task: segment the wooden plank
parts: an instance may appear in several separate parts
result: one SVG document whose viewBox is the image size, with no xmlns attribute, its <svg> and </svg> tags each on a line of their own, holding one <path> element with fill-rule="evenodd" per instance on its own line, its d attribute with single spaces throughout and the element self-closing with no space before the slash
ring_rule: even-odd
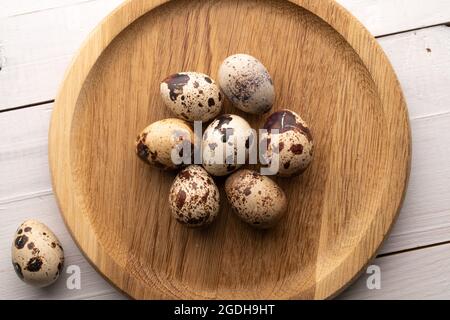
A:
<svg viewBox="0 0 450 320">
<path fill-rule="evenodd" d="M 4 19 L 2 28 L 0 28 L 0 45 L 3 49 L 0 53 L 0 59 L 4 58 L 5 62 L 0 74 L 0 110 L 54 99 L 58 86 L 69 63 L 82 42 L 97 23 L 123 0 L 107 0 L 81 1 L 75 5 L 58 7 L 51 10 L 38 10 L 29 14 L 14 15 Z M 376 35 L 395 32 L 420 26 L 450 21 L 450 2 L 445 0 L 434 0 L 430 1 L 412 0 L 339 0 L 343 5 L 347 7 Z M 396 42 L 397 37 L 386 42 L 389 56 L 394 63 L 396 70 L 415 71 L 426 70 L 433 64 L 440 64 L 435 53 L 432 59 L 424 59 L 424 52 L 412 50 L 405 61 L 406 51 L 395 47 L 389 50 L 389 41 Z M 436 42 L 435 50 L 447 48 L 450 42 L 447 31 L 436 34 L 433 28 L 432 35 L 424 31 L 409 35 L 410 49 L 427 41 Z M 395 24 L 405 20 L 409 21 L 402 27 Z M 402 83 L 406 83 L 406 78 L 401 77 Z M 413 82 L 414 76 L 408 81 Z M 50 0 L 48 5 L 54 2 Z"/>
<path fill-rule="evenodd" d="M 372 274 L 363 273 L 359 279 L 348 289 L 339 296 L 338 299 L 446 299 L 450 299 L 450 244 L 438 246 L 375 259 L 372 263 L 380 267 L 381 283 L 381 289 L 368 289 L 367 284 L 368 277 Z"/>
<path fill-rule="evenodd" d="M 129 298 L 128 297 L 116 291 L 115 292 L 107 293 L 101 293 L 97 295 L 90 295 L 82 298 L 82 299 L 87 300 L 126 300 Z"/>
<path fill-rule="evenodd" d="M 0 16 L 5 17 L 9 17 L 13 16 L 31 14 L 36 12 L 48 10 L 52 10 L 58 8 L 71 6 L 79 4 L 85 2 L 94 1 L 92 0 L 42 0 L 38 1 L 30 0 L 16 0 L 12 1 L 6 0 L 0 0 L 0 6 L 2 9 Z"/>
<path fill-rule="evenodd" d="M 431 0 L 427 1 L 419 0 L 336 0 L 360 20 L 373 34 L 378 35 L 388 34 L 448 22 L 450 21 L 450 3 L 446 0 Z M 3 0 L 1 16 L 8 17 L 26 14 L 31 14 L 40 11 L 49 10 L 81 4 L 85 2 L 102 1 L 108 0 L 43 0 L 39 1 L 27 0 L 19 0 L 11 1 Z"/>
<path fill-rule="evenodd" d="M 413 118 L 432 115 L 450 111 L 449 107 L 450 97 L 450 91 L 448 85 L 450 82 L 450 60 L 449 56 L 450 44 L 450 27 L 442 26 L 431 28 L 400 34 L 379 39 L 379 42 L 385 51 L 391 62 L 397 74 L 402 86 L 407 102 L 410 115 Z"/>
<path fill-rule="evenodd" d="M 0 203 L 9 202 L 46 194 L 50 194 L 52 190 L 48 165 L 48 129 L 51 113 L 52 104 L 32 108 L 3 113 L 0 114 L 0 185 Z"/>
<path fill-rule="evenodd" d="M 450 3 L 446 0 L 431 0 L 427 1 L 419 0 L 335 0 L 355 15 L 374 35 L 380 35 L 403 31 L 448 22 L 450 21 Z M 41 11 L 49 10 L 81 4 L 85 2 L 102 1 L 108 0 L 43 0 L 39 1 L 27 0 L 19 0 L 11 1 L 3 0 L 1 15 L 7 17 L 33 13 Z"/>
<path fill-rule="evenodd" d="M 391 233 L 379 253 L 387 253 L 450 240 L 450 166 L 450 146 L 448 142 L 450 138 L 450 113 L 416 119 L 412 121 L 413 154 L 410 181 L 403 208 Z"/>
<path fill-rule="evenodd" d="M 54 99 L 57 89 L 65 71 L 74 54 L 88 34 L 99 22 L 102 18 L 111 12 L 123 0 L 102 0 L 100 1 L 82 1 L 76 5 L 59 7 L 52 10 L 40 10 L 27 14 L 20 14 L 9 17 L 3 20 L 0 30 L 0 45 L 3 49 L 0 54 L 0 58 L 5 60 L 0 71 L 0 110 Z"/>
<path fill-rule="evenodd" d="M 341 4 L 360 20 L 373 35 L 378 36 L 395 33 L 440 24 L 446 23 L 450 21 L 450 1 L 446 0 L 430 0 L 426 1 L 422 0 L 336 0 Z"/>
</svg>

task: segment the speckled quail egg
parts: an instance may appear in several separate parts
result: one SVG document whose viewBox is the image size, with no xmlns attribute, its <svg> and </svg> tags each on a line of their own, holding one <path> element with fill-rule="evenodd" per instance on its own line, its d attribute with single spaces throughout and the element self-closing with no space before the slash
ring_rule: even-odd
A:
<svg viewBox="0 0 450 320">
<path fill-rule="evenodd" d="M 215 176 L 222 176 L 227 175 L 234 171 L 246 163 L 249 154 L 249 150 L 254 144 L 256 134 L 251 128 L 247 121 L 237 115 L 225 114 L 215 119 L 206 129 L 203 135 L 202 145 L 203 167 L 211 174 Z"/>
<path fill-rule="evenodd" d="M 59 241 L 52 231 L 46 225 L 34 220 L 27 220 L 20 225 L 15 234 L 11 253 L 13 266 L 17 275 L 25 282 L 31 285 L 39 287 L 44 287 L 50 285 L 56 281 L 61 273 L 64 262 L 64 256 L 63 249 Z"/>
<path fill-rule="evenodd" d="M 190 164 L 194 153 L 194 133 L 189 123 L 179 119 L 171 118 L 155 122 L 146 127 L 137 138 L 135 145 L 135 151 L 139 158 L 150 165 L 166 170 L 174 170 L 183 166 L 183 164 Z"/>
<path fill-rule="evenodd" d="M 252 226 L 263 229 L 272 227 L 277 223 L 287 210 L 287 200 L 284 192 L 275 182 L 268 177 L 262 175 L 255 171 L 244 169 L 234 173 L 226 179 L 225 188 L 227 198 L 231 206 L 240 218 Z"/>
<path fill-rule="evenodd" d="M 177 116 L 188 121 L 209 121 L 218 115 L 222 108 L 222 95 L 216 83 L 207 75 L 195 72 L 182 72 L 170 76 L 163 81 L 160 86 L 160 90 L 161 96 L 166 106 Z"/>
<path fill-rule="evenodd" d="M 297 114 L 290 110 L 281 110 L 270 115 L 266 121 L 264 127 L 268 132 L 261 135 L 261 141 L 266 141 L 266 150 L 262 152 L 263 156 L 270 164 L 274 161 L 274 157 L 278 156 L 278 170 L 277 174 L 282 177 L 290 177 L 304 172 L 312 161 L 314 148 L 312 135 L 308 126 L 304 120 Z M 276 128 L 279 132 L 276 137 L 269 131 Z"/>
<path fill-rule="evenodd" d="M 246 112 L 253 114 L 262 114 L 268 112 L 272 107 L 275 97 L 275 93 L 272 79 L 267 69 L 258 59 L 246 54 L 235 54 L 225 59 L 219 69 L 218 79 L 220 87 L 224 93 L 234 106 Z"/>
<path fill-rule="evenodd" d="M 174 181 L 171 187 L 169 195 L 169 203 L 172 215 L 179 222 L 189 227 L 201 227 L 210 224 L 216 217 L 219 211 L 220 204 L 219 191 L 212 178 L 201 166 L 195 165 L 191 165 L 179 172 Z"/>
</svg>

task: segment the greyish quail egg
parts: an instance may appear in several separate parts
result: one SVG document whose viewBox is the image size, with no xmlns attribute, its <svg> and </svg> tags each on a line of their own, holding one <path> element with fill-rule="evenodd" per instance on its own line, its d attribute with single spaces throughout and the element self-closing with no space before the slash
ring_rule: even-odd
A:
<svg viewBox="0 0 450 320">
<path fill-rule="evenodd" d="M 262 114 L 268 112 L 272 107 L 275 97 L 275 93 L 272 79 L 267 69 L 258 59 L 246 54 L 235 54 L 225 59 L 219 68 L 218 79 L 220 87 L 232 104 L 239 109 L 252 114 Z"/>
</svg>

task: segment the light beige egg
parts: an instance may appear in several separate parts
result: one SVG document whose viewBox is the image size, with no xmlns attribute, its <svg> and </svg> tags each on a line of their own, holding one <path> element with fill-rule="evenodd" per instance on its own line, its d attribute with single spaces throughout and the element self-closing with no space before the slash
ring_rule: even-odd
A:
<svg viewBox="0 0 450 320">
<path fill-rule="evenodd" d="M 181 171 L 176 177 L 171 187 L 169 194 L 169 204 L 172 215 L 177 221 L 189 227 L 202 227 L 208 225 L 217 217 L 220 206 L 220 197 L 218 188 L 209 174 L 201 166 L 195 165 L 191 165 Z"/>
<path fill-rule="evenodd" d="M 229 174 L 236 170 L 246 163 L 250 150 L 256 141 L 255 134 L 246 120 L 236 115 L 224 114 L 215 119 L 204 131 L 202 143 L 203 163 L 203 167 L 211 174 L 215 176 L 224 176 Z"/>
<path fill-rule="evenodd" d="M 234 173 L 226 179 L 225 188 L 227 198 L 231 206 L 239 217 L 245 222 L 254 227 L 264 229 L 272 227 L 280 220 L 287 210 L 287 199 L 282 189 L 272 180 L 268 176 L 264 176 L 255 171 L 243 169 Z"/>
<path fill-rule="evenodd" d="M 235 54 L 225 59 L 219 68 L 218 79 L 220 87 L 232 104 L 239 109 L 252 114 L 262 114 L 268 112 L 272 107 L 275 97 L 275 92 L 272 79 L 266 67 L 256 58 L 246 54 Z"/>
<path fill-rule="evenodd" d="M 190 164 L 194 155 L 194 133 L 189 123 L 180 119 L 172 118 L 156 121 L 144 129 L 137 137 L 135 145 L 135 151 L 138 157 L 146 163 L 152 166 L 165 170 L 175 170 L 180 168 L 186 164 Z"/>
<path fill-rule="evenodd" d="M 281 110 L 270 115 L 266 121 L 264 127 L 267 131 L 267 134 L 262 134 L 261 139 L 267 147 L 263 154 L 263 156 L 270 165 L 278 163 L 277 170 L 277 175 L 283 177 L 291 177 L 303 173 L 308 167 L 313 160 L 314 150 L 314 144 L 310 129 L 304 120 L 297 114 L 290 110 Z M 270 133 L 273 129 L 278 130 L 278 134 Z"/>
<path fill-rule="evenodd" d="M 21 224 L 15 233 L 11 251 L 12 263 L 16 273 L 22 280 L 28 284 L 39 287 L 43 287 L 48 286 L 55 282 L 61 274 L 64 262 L 64 254 L 63 249 L 59 241 L 53 232 L 45 225 L 35 220 L 27 220 Z"/>
<path fill-rule="evenodd" d="M 211 77 L 202 73 L 194 72 L 181 72 L 170 76 L 163 81 L 160 86 L 160 91 L 162 99 L 167 107 L 179 118 L 189 121 L 209 121 L 218 115 L 221 111 L 223 98 L 219 88 Z"/>
</svg>

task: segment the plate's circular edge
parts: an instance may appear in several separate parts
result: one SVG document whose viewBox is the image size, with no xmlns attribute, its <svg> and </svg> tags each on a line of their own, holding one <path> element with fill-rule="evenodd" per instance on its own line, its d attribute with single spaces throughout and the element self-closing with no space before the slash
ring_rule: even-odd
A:
<svg viewBox="0 0 450 320">
<path fill-rule="evenodd" d="M 92 67 L 103 51 L 120 32 L 144 14 L 171 0 L 127 0 L 110 14 L 95 28 L 76 54 L 67 70 L 57 95 L 51 119 L 49 133 L 49 159 L 52 184 L 62 217 L 72 237 L 82 253 L 93 266 L 103 277 L 128 296 L 135 298 L 153 297 L 160 298 L 175 298 L 159 292 L 150 294 L 145 288 L 140 288 L 139 293 L 124 292 L 123 285 L 128 280 L 123 277 L 111 276 L 111 269 L 107 274 L 105 264 L 110 268 L 119 268 L 119 263 L 110 257 L 99 244 L 94 232 L 89 232 L 89 239 L 79 237 L 80 229 L 88 228 L 90 224 L 84 215 L 77 215 L 77 194 L 70 192 L 73 181 L 70 174 L 65 174 L 63 168 L 70 168 L 69 148 L 70 142 L 71 120 L 81 88 Z M 399 193 L 401 194 L 389 220 L 382 228 L 382 234 L 377 239 L 379 243 L 370 245 L 371 249 L 363 249 L 364 245 L 363 241 L 359 242 L 354 251 L 365 251 L 363 261 L 358 266 L 349 266 L 348 258 L 340 265 L 338 273 L 345 269 L 347 274 L 350 267 L 352 276 L 345 279 L 330 281 L 337 277 L 333 272 L 317 283 L 314 299 L 324 299 L 333 297 L 344 290 L 364 269 L 367 264 L 373 259 L 382 243 L 386 238 L 398 215 L 405 196 L 411 165 L 411 130 L 405 100 L 399 82 L 391 65 L 383 51 L 374 38 L 364 26 L 344 8 L 333 0 L 287 0 L 295 4 L 301 6 L 326 22 L 346 40 L 359 56 L 371 75 L 382 99 L 383 107 L 390 102 L 389 107 L 396 104 L 401 117 L 407 130 L 404 134 L 404 164 L 401 168 L 404 179 Z M 95 261 L 94 248 L 101 251 L 108 261 Z M 83 224 L 83 228 L 75 224 L 76 219 Z M 393 96 L 387 95 L 388 90 Z M 381 67 L 382 71 L 376 71 Z"/>
</svg>

